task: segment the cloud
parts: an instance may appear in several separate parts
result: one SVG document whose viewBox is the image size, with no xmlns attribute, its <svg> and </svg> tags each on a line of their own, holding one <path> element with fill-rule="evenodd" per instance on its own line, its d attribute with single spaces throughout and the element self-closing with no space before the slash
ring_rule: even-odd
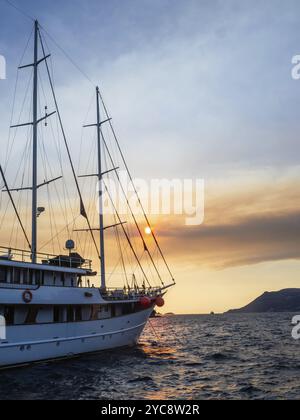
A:
<svg viewBox="0 0 300 420">
<path fill-rule="evenodd" d="M 294 168 L 288 175 L 274 176 L 274 171 L 249 176 L 247 173 L 233 179 L 211 181 L 207 187 L 205 217 L 205 223 L 197 227 L 190 227 L 184 226 L 184 220 L 180 216 L 157 220 L 156 230 L 163 243 L 163 247 L 170 252 L 170 258 L 196 266 L 210 267 L 215 269 L 225 268 L 235 266 L 254 265 L 262 262 L 300 259 L 300 239 L 299 235 L 300 225 L 300 204 L 299 168 Z"/>
<path fill-rule="evenodd" d="M 184 250 L 184 258 L 192 260 L 199 265 L 206 265 L 216 268 L 226 268 L 232 266 L 237 266 L 255 264 L 268 261 L 273 261 L 295 259 L 300 259 L 300 238 L 299 234 L 300 226 L 300 210 L 281 214 L 270 213 L 262 215 L 254 215 L 244 218 L 242 218 L 228 224 L 224 223 L 209 225 L 204 225 L 197 228 L 177 227 L 169 227 L 160 230 L 160 235 L 164 240 L 165 244 L 172 243 L 172 252 L 177 254 Z"/>
<path fill-rule="evenodd" d="M 229 2 L 192 0 L 184 1 L 129 1 L 125 3 L 119 1 L 101 2 L 92 0 L 87 3 L 76 0 L 59 5 L 60 14 L 56 17 L 57 1 L 42 6 L 31 0 L 27 6 L 34 14 L 43 12 L 42 22 L 56 39 L 92 78 L 101 85 L 120 134 L 131 164 L 139 174 L 216 174 L 233 167 L 258 167 L 294 164 L 299 153 L 299 144 L 297 136 L 297 112 L 299 105 L 296 84 L 290 77 L 291 56 L 297 53 L 299 28 L 296 24 L 299 5 L 296 1 L 280 2 Z M 67 131 L 75 145 L 80 142 L 79 133 L 93 89 L 48 39 L 53 55 L 57 93 Z M 11 42 L 9 61 L 9 80 L 0 89 L 8 92 L 13 90 L 12 62 L 17 62 L 26 29 L 22 35 L 9 26 L 3 15 L 4 40 Z M 9 122 L 7 101 L 3 101 L 0 125 L 1 138 L 5 139 Z"/>
</svg>

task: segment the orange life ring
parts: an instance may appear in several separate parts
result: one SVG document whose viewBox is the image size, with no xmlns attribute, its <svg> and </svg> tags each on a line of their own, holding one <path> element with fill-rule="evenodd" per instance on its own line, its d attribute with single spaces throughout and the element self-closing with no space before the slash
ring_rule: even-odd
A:
<svg viewBox="0 0 300 420">
<path fill-rule="evenodd" d="M 27 304 L 31 302 L 33 297 L 32 292 L 29 290 L 25 290 L 27 291 L 24 291 L 22 295 L 23 301 Z"/>
</svg>

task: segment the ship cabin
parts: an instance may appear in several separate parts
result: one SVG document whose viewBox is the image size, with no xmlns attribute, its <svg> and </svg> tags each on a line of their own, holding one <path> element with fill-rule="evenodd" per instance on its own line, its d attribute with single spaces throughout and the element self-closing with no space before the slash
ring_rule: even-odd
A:
<svg viewBox="0 0 300 420">
<path fill-rule="evenodd" d="M 30 262 L 30 253 L 26 251 L 14 249 L 8 249 L 6 253 L 0 254 L 0 287 L 4 286 L 9 287 L 16 288 L 24 286 L 34 286 L 38 287 L 42 286 L 75 287 L 90 287 L 92 286 L 89 278 L 97 275 L 97 273 L 92 271 L 92 262 L 82 258 L 78 253 L 71 253 L 68 255 L 60 255 L 56 256 L 47 254 L 37 254 L 38 262 L 34 264 Z"/>
<path fill-rule="evenodd" d="M 29 260 L 30 256 L 28 252 L 14 249 L 10 249 L 0 255 L 0 287 L 2 297 L 0 307 L 0 316 L 4 317 L 7 326 L 33 325 L 65 323 L 106 320 L 135 313 L 145 309 L 140 303 L 140 296 L 156 294 L 155 289 L 147 290 L 132 290 L 118 289 L 101 291 L 89 280 L 98 274 L 91 269 L 92 261 L 83 259 L 79 254 L 73 253 L 58 256 L 38 254 L 40 263 L 33 264 Z M 77 302 L 72 305 L 68 302 Z M 161 293 L 158 289 L 157 294 Z"/>
</svg>

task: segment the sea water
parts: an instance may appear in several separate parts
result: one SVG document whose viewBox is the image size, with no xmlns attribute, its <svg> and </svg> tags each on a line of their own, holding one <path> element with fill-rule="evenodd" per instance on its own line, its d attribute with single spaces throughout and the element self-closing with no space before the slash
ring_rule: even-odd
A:
<svg viewBox="0 0 300 420">
<path fill-rule="evenodd" d="M 94 400 L 115 399 L 119 400 L 134 399 L 167 399 L 171 400 L 190 399 L 300 399 L 300 342 L 292 338 L 292 319 L 294 314 L 232 315 L 193 316 L 173 316 L 152 319 L 136 348 L 116 350 L 55 362 L 38 364 L 23 368 L 0 372 L 0 399 L 90 399 Z"/>
</svg>

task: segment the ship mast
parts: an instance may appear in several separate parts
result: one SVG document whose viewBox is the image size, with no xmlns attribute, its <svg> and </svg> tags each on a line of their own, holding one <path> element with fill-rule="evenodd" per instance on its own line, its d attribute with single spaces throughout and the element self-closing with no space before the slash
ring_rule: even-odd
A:
<svg viewBox="0 0 300 420">
<path fill-rule="evenodd" d="M 47 60 L 52 54 L 46 54 L 40 30 L 39 22 L 35 19 L 34 26 L 34 58 L 33 63 L 20 66 L 19 69 L 29 68 L 33 67 L 33 110 L 32 121 L 11 126 L 11 128 L 15 128 L 28 126 L 32 126 L 32 184 L 30 187 L 10 189 L 6 188 L 9 194 L 14 191 L 29 190 L 32 192 L 32 223 L 31 242 L 30 246 L 31 252 L 31 259 L 32 263 L 37 263 L 37 220 L 40 209 L 38 207 L 38 189 L 62 178 L 62 176 L 38 184 L 38 127 L 41 122 L 46 120 L 50 117 L 57 113 L 60 126 L 76 186 L 80 200 L 80 214 L 86 218 L 88 225 L 98 256 L 100 257 L 97 244 L 85 208 L 74 167 L 61 117 Z M 38 118 L 38 66 L 45 61 L 45 63 L 48 77 L 56 110 L 48 114 L 47 109 L 45 105 L 45 116 Z M 98 135 L 99 153 L 99 180 L 102 181 L 101 166 L 101 124 L 100 120 L 99 89 L 97 89 L 98 122 L 97 126 L 99 131 Z M 104 243 L 103 210 L 99 213 L 102 215 L 101 222 L 101 243 Z M 105 289 L 105 265 L 103 263 L 101 268 L 103 273 L 103 286 Z M 39 58 L 39 41 L 41 46 L 42 58 Z M 102 195 L 100 189 L 100 204 L 102 209 Z M 104 247 L 102 247 L 103 262 L 104 261 Z M 10 194 L 13 205 L 14 203 Z"/>
<path fill-rule="evenodd" d="M 10 126 L 13 128 L 28 126 L 32 126 L 32 186 L 27 188 L 17 188 L 9 191 L 31 190 L 32 194 L 32 216 L 31 249 L 31 257 L 32 263 L 37 263 L 37 222 L 38 212 L 37 195 L 39 188 L 61 179 L 63 177 L 59 177 L 49 181 L 45 181 L 44 183 L 38 184 L 38 125 L 56 113 L 56 110 L 48 115 L 46 106 L 45 109 L 45 116 L 38 119 L 38 66 L 49 58 L 51 54 L 47 55 L 43 54 L 44 55 L 40 60 L 38 56 L 39 54 L 38 44 L 39 46 L 39 24 L 37 20 L 35 20 L 34 27 L 34 58 L 33 63 L 26 65 L 20 66 L 19 69 L 23 69 L 33 67 L 33 117 L 31 122 Z"/>
<path fill-rule="evenodd" d="M 101 130 L 100 107 L 100 95 L 99 88 L 97 85 L 96 90 L 96 95 L 97 117 L 97 144 L 98 166 L 98 181 L 99 203 L 99 218 L 100 240 L 100 245 L 101 267 L 101 289 L 105 290 L 106 288 L 105 258 L 104 228 L 103 205 L 103 182 L 102 163 L 101 140 L 102 134 Z"/>
<path fill-rule="evenodd" d="M 34 61 L 33 65 L 34 69 L 33 80 L 33 146 L 32 153 L 33 151 L 32 172 L 32 234 L 31 241 L 32 263 L 36 263 L 37 245 L 37 135 L 38 121 L 37 112 L 38 90 L 38 37 L 39 25 L 37 20 L 35 21 L 34 40 Z"/>
</svg>

